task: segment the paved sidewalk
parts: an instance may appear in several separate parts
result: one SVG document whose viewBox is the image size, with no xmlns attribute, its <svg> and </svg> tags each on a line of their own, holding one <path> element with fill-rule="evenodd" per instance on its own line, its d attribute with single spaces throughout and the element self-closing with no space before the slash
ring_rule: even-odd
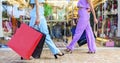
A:
<svg viewBox="0 0 120 63">
<path fill-rule="evenodd" d="M 83 47 L 81 48 L 74 49 L 76 50 L 71 54 L 66 54 L 62 57 L 57 58 L 59 59 L 54 59 L 54 57 L 49 50 L 50 49 L 44 48 L 44 49 L 43 51 L 40 59 L 33 59 L 31 56 L 31 60 L 20 60 L 19 54 L 18 56 L 14 51 L 9 48 L 0 48 L 0 63 L 120 63 L 120 48 L 110 48 L 100 47 L 97 49 L 97 53 L 95 54 L 89 54 L 85 53 L 89 50 L 85 47 Z M 63 51 L 64 49 L 65 48 L 61 49 Z"/>
</svg>

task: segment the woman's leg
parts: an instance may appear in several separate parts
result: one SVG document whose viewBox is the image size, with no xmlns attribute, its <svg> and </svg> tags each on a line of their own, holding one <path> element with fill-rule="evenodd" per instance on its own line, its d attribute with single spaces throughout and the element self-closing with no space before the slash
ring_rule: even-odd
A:
<svg viewBox="0 0 120 63">
<path fill-rule="evenodd" d="M 88 21 L 87 20 L 79 19 L 75 32 L 74 37 L 73 35 L 73 39 L 69 45 L 68 47 L 67 45 L 67 49 L 74 50 L 74 47 L 76 43 L 80 38 L 86 28 L 86 27 L 88 23 Z"/>
<path fill-rule="evenodd" d="M 95 52 L 96 51 L 96 47 L 94 35 L 91 28 L 90 23 L 89 23 L 86 28 L 86 34 L 87 42 L 89 50 L 89 52 Z"/>
<path fill-rule="evenodd" d="M 40 23 L 39 27 L 41 32 L 43 32 L 46 36 L 46 37 L 45 41 L 48 46 L 53 54 L 56 54 L 60 52 L 60 50 L 56 47 L 49 34 L 48 27 L 47 26 L 46 19 L 43 17 L 40 18 Z"/>
</svg>

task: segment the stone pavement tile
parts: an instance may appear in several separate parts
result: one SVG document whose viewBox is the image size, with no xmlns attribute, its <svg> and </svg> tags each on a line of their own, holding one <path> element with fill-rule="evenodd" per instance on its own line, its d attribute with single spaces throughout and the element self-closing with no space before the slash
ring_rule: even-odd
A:
<svg viewBox="0 0 120 63">
<path fill-rule="evenodd" d="M 20 60 L 20 56 L 15 53 L 14 51 L 10 50 L 0 50 L 0 63 L 120 63 L 120 48 L 98 48 L 96 53 L 94 54 L 89 54 L 85 53 L 89 50 L 86 48 L 82 48 L 78 49 L 75 49 L 72 54 L 68 54 L 68 53 L 63 56 L 58 58 L 59 59 L 54 59 L 54 57 L 51 52 L 47 49 L 44 49 L 43 51 L 40 59 L 33 59 L 31 56 L 31 60 Z"/>
</svg>

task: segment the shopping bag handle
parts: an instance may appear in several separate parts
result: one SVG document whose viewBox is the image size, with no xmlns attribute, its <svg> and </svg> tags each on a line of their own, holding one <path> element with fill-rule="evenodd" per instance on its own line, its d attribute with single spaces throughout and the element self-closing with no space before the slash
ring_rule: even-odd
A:
<svg viewBox="0 0 120 63">
<path fill-rule="evenodd" d="M 40 30 L 39 25 L 36 25 L 36 24 L 31 27 L 39 31 Z"/>
</svg>

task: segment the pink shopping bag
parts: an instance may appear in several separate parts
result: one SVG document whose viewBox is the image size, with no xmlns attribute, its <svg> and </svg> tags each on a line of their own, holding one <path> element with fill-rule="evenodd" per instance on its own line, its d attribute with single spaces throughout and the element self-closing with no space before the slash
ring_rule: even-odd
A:
<svg viewBox="0 0 120 63">
<path fill-rule="evenodd" d="M 114 41 L 110 39 L 107 43 L 106 41 L 106 45 L 105 43 L 106 47 L 114 47 Z"/>
<path fill-rule="evenodd" d="M 30 59 L 30 57 L 35 49 L 37 45 L 42 37 L 43 36 L 42 33 L 39 32 L 35 30 L 27 25 L 23 23 L 22 25 L 21 23 L 21 26 L 16 32 L 13 36 L 11 40 L 8 41 L 7 45 L 11 48 L 22 57 L 26 59 Z"/>
</svg>

